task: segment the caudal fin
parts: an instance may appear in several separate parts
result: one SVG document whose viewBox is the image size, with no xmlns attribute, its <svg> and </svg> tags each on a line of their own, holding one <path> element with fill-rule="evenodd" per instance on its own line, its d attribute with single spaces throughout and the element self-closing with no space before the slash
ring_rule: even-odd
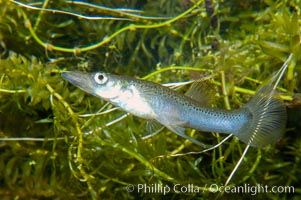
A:
<svg viewBox="0 0 301 200">
<path fill-rule="evenodd" d="M 268 84 L 263 85 L 256 93 L 254 97 L 242 108 L 242 112 L 247 112 L 247 114 L 251 115 L 251 119 L 236 133 L 232 133 L 235 135 L 242 141 L 246 143 L 251 146 L 258 147 L 263 147 L 267 145 L 277 141 L 281 138 L 285 131 L 287 118 L 286 108 L 283 101 L 279 97 L 277 91 L 277 87 L 293 56 L 291 53 L 280 69 L 271 79 Z"/>
<path fill-rule="evenodd" d="M 251 120 L 244 126 L 242 130 L 235 134 L 240 140 L 252 146 L 257 147 L 263 147 L 276 141 L 280 139 L 285 131 L 287 117 L 286 108 L 283 102 L 279 97 L 276 90 L 270 85 L 265 85 L 260 88 L 252 99 L 243 108 L 252 115 Z"/>
</svg>

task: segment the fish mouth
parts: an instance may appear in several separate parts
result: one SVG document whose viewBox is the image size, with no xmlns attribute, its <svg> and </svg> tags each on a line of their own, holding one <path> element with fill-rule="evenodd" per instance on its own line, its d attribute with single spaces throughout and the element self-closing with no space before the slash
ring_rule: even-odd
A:
<svg viewBox="0 0 301 200">
<path fill-rule="evenodd" d="M 75 86 L 86 92 L 94 95 L 95 87 L 93 81 L 92 82 L 93 78 L 92 75 L 88 73 L 76 72 L 62 72 L 61 75 L 62 77 Z"/>
</svg>

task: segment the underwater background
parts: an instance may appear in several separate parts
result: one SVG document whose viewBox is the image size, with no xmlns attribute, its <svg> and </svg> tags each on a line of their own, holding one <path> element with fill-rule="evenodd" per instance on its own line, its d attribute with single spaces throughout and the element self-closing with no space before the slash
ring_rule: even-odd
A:
<svg viewBox="0 0 301 200">
<path fill-rule="evenodd" d="M 1 199 L 232 199 L 236 197 L 243 199 L 301 199 L 301 96 L 300 92 L 301 66 L 301 0 L 284 1 L 258 0 L 237 1 L 209 0 L 202 1 L 184 0 L 143 1 L 137 0 L 121 0 L 67 1 L 62 0 L 28 1 L 0 0 L 0 192 Z M 113 106 L 82 91 L 67 83 L 59 74 L 63 71 L 103 71 L 137 77 L 160 83 L 176 83 L 210 76 L 214 91 L 215 107 L 230 109 L 239 108 L 251 98 L 260 84 L 265 82 L 277 72 L 292 52 L 293 58 L 279 85 L 279 90 L 288 110 L 287 132 L 281 140 L 264 148 L 251 148 L 230 182 L 230 192 L 222 192 L 224 184 L 240 158 L 246 145 L 234 137 L 212 151 L 190 155 L 184 153 L 200 151 L 204 149 L 181 138 L 166 129 L 145 141 L 141 138 L 148 134 L 147 121 L 130 115 L 120 110 L 110 110 Z M 187 134 L 210 146 L 219 143 L 227 135 L 188 130 Z M 257 186 L 269 187 L 269 192 L 255 190 Z M 235 186 L 243 186 L 245 191 L 237 191 Z M 187 88 L 183 87 L 178 92 L 184 92 Z M 270 190 L 274 185 L 277 191 Z"/>
</svg>

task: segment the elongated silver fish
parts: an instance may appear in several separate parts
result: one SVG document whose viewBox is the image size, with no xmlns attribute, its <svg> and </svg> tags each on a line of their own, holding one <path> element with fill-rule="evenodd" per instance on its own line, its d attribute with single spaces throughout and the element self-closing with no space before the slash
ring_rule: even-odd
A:
<svg viewBox="0 0 301 200">
<path fill-rule="evenodd" d="M 261 87 L 250 101 L 240 109 L 232 110 L 225 110 L 216 108 L 206 107 L 196 100 L 159 84 L 148 81 L 139 80 L 131 77 L 100 72 L 92 73 L 70 72 L 65 72 L 61 75 L 71 83 L 84 91 L 109 102 L 136 116 L 147 119 L 155 120 L 166 127 L 173 132 L 199 145 L 203 146 L 203 144 L 197 140 L 186 135 L 185 128 L 190 128 L 207 132 L 213 132 L 233 134 L 247 144 L 257 147 L 263 147 L 278 140 L 284 132 L 286 123 L 286 109 L 282 101 L 277 98 L 276 91 L 270 83 Z"/>
</svg>

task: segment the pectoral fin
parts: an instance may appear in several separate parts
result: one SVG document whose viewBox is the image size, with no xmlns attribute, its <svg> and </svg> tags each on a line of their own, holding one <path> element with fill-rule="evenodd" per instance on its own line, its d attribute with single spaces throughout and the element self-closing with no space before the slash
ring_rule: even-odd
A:
<svg viewBox="0 0 301 200">
<path fill-rule="evenodd" d="M 164 129 L 164 125 L 163 127 L 161 124 L 154 120 L 149 120 L 151 121 L 147 121 L 146 128 L 146 129 L 148 133 L 147 135 L 143 136 L 142 137 L 143 141 L 145 139 L 148 139 L 154 136 Z"/>
<path fill-rule="evenodd" d="M 185 128 L 175 125 L 165 125 L 169 130 L 186 139 L 193 143 L 203 147 L 206 148 L 206 145 L 203 143 L 185 134 Z"/>
</svg>

